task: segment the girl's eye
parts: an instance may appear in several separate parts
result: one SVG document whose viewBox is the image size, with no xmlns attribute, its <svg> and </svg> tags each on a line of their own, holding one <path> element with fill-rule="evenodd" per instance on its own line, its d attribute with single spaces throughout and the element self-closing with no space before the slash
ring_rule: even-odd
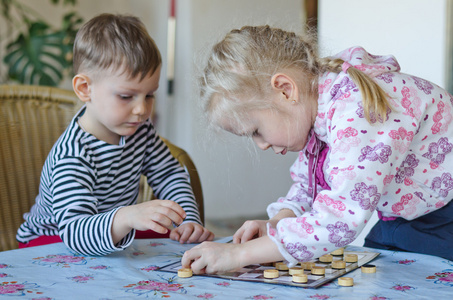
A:
<svg viewBox="0 0 453 300">
<path fill-rule="evenodd" d="M 130 95 L 119 95 L 120 98 L 124 100 L 127 100 L 132 99 L 132 96 Z"/>
<path fill-rule="evenodd" d="M 153 99 L 155 97 L 154 94 L 150 94 L 145 96 L 147 97 L 145 98 L 149 99 Z"/>
</svg>

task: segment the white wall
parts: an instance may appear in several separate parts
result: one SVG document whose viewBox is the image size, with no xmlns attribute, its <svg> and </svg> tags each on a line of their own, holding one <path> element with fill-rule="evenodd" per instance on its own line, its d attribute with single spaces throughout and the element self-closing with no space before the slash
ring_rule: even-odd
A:
<svg viewBox="0 0 453 300">
<path fill-rule="evenodd" d="M 431 81 L 441 86 L 447 87 L 447 82 L 449 69 L 448 40 L 447 29 L 448 0 L 427 1 L 423 0 L 381 0 L 377 1 L 371 0 L 319 0 L 319 41 L 321 56 L 329 56 L 349 47 L 359 45 L 363 47 L 372 54 L 380 55 L 393 54 L 399 62 L 403 72 L 415 75 Z M 377 220 L 376 213 L 360 236 L 353 244 L 361 246 L 366 235 Z"/>
<path fill-rule="evenodd" d="M 319 41 L 321 54 L 325 56 L 334 54 L 346 48 L 358 45 L 362 46 L 370 53 L 380 55 L 393 54 L 399 62 L 403 72 L 415 75 L 431 81 L 441 86 L 446 86 L 447 17 L 447 0 L 428 1 L 424 0 L 340 0 L 319 0 Z"/>
<path fill-rule="evenodd" d="M 215 41 L 219 41 L 231 29 L 247 25 L 269 24 L 301 32 L 304 19 L 303 0 L 287 0 L 280 2 L 269 0 L 193 0 L 191 1 L 178 1 L 177 15 L 176 68 L 175 91 L 173 106 L 173 118 L 167 119 L 174 124 L 174 130 L 171 135 L 174 141 L 185 147 L 194 160 L 200 173 L 205 199 L 205 213 L 207 219 L 243 216 L 254 216 L 264 214 L 267 205 L 286 193 L 291 183 L 288 169 L 297 156 L 294 152 L 285 156 L 277 156 L 269 151 L 265 152 L 257 150 L 244 140 L 227 134 L 211 138 L 200 118 L 202 113 L 198 108 L 198 89 L 195 84 L 199 68 L 204 61 L 205 50 L 211 47 Z"/>
</svg>

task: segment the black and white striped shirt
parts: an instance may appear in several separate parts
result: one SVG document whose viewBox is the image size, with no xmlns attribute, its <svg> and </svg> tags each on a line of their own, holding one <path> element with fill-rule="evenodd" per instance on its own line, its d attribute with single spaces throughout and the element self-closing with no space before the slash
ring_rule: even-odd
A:
<svg viewBox="0 0 453 300">
<path fill-rule="evenodd" d="M 117 210 L 121 207 L 136 204 L 141 173 L 145 175 L 156 196 L 160 199 L 170 199 L 181 205 L 187 214 L 185 221 L 201 223 L 197 207 L 187 174 L 172 155 L 167 147 L 159 137 L 150 121 L 140 126 L 134 135 L 121 138 L 119 145 L 112 145 L 99 140 L 79 127 L 77 121 L 84 111 L 83 107 L 53 147 L 47 158 L 42 171 L 39 192 L 34 205 L 29 213 L 24 214 L 25 221 L 20 227 L 16 237 L 19 242 L 24 243 L 43 235 L 59 235 L 67 246 L 74 251 L 86 255 L 105 255 L 114 251 L 123 250 L 133 241 L 135 231 L 134 229 L 117 244 L 113 244 L 111 233 L 112 220 Z"/>
</svg>

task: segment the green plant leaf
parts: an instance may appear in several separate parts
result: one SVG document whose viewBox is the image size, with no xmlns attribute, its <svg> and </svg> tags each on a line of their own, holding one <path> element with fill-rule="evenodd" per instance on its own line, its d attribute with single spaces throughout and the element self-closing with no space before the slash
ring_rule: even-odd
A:
<svg viewBox="0 0 453 300">
<path fill-rule="evenodd" d="M 66 24 L 64 29 L 54 31 L 47 24 L 42 21 L 36 21 L 29 24 L 27 33 L 23 33 L 18 36 L 16 40 L 7 45 L 8 54 L 4 57 L 4 62 L 8 65 L 9 69 L 8 73 L 11 78 L 25 84 L 43 84 L 53 86 L 57 86 L 62 79 L 64 70 L 71 68 L 72 64 L 66 58 L 68 53 L 72 52 L 73 39 L 70 35 L 74 36 L 76 31 L 74 23 Z M 68 40 L 68 30 L 71 32 Z M 78 21 L 73 14 L 71 17 Z"/>
</svg>

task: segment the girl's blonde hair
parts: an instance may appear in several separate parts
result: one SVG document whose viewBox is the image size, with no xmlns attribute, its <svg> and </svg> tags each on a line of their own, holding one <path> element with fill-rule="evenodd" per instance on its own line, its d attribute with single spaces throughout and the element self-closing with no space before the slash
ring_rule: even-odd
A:
<svg viewBox="0 0 453 300">
<path fill-rule="evenodd" d="M 290 71 L 302 74 L 303 82 L 297 82 L 302 91 L 308 93 L 317 93 L 318 87 L 318 77 L 325 72 L 341 72 L 344 61 L 340 59 L 319 58 L 315 49 L 316 41 L 312 38 L 304 38 L 294 33 L 267 26 L 245 26 L 240 29 L 236 29 L 229 32 L 222 41 L 214 45 L 200 81 L 201 89 L 201 98 L 210 123 L 218 124 L 221 119 L 227 117 L 239 123 L 248 112 L 255 109 L 277 108 L 269 96 L 271 89 L 271 79 L 274 74 L 283 71 Z M 365 117 L 370 122 L 370 115 L 373 113 L 377 114 L 376 118 L 382 122 L 386 119 L 386 114 L 390 106 L 385 93 L 369 76 L 357 69 L 350 67 L 347 72 L 362 93 Z"/>
</svg>

